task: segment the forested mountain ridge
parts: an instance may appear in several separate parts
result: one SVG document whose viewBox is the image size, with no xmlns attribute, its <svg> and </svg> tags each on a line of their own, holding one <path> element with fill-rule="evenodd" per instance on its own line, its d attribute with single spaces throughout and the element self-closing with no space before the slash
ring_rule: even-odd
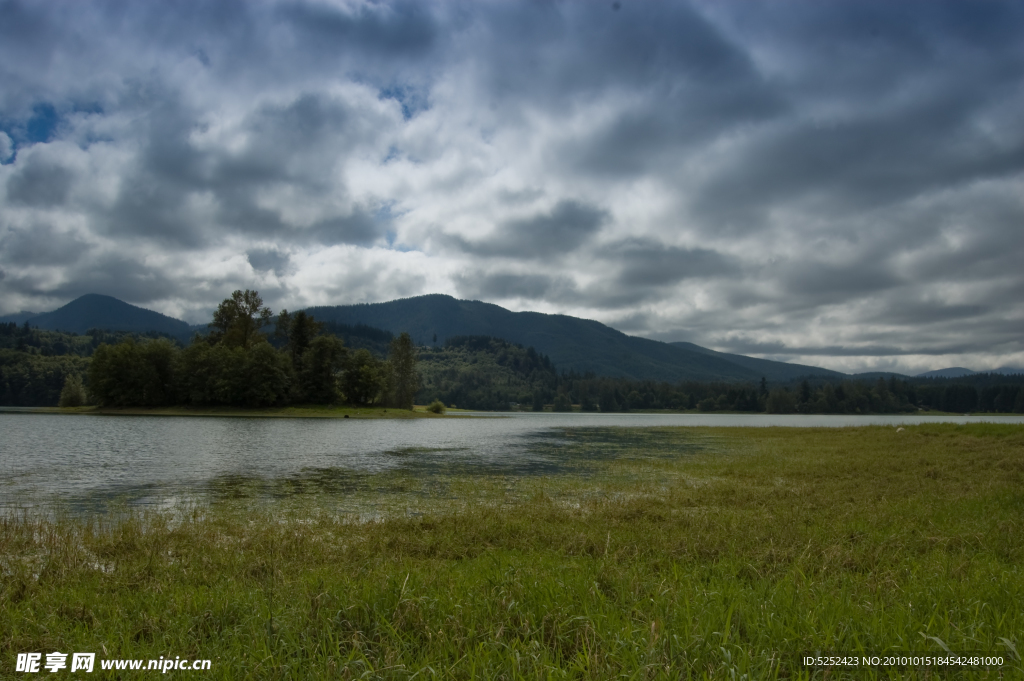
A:
<svg viewBox="0 0 1024 681">
<path fill-rule="evenodd" d="M 842 375 L 828 370 L 723 354 L 690 344 L 670 344 L 627 335 L 598 322 L 569 316 L 534 312 L 513 312 L 492 304 L 476 301 L 459 300 L 447 295 L 433 294 L 381 303 L 306 308 L 306 312 L 320 320 L 348 324 L 363 324 L 395 332 L 408 331 L 419 346 L 443 345 L 448 338 L 459 336 L 489 336 L 533 348 L 549 357 L 559 370 L 639 380 L 756 381 L 770 373 L 782 380 L 808 375 Z M 750 360 L 753 364 L 746 366 L 737 360 Z"/>
<path fill-rule="evenodd" d="M 678 341 L 669 343 L 669 345 L 720 358 L 739 365 L 752 371 L 770 381 L 777 382 L 783 382 L 805 377 L 814 376 L 836 378 L 846 376 L 843 373 L 818 367 L 781 362 L 716 351 L 687 342 Z"/>
<path fill-rule="evenodd" d="M 10 321 L 25 322 L 40 329 L 65 331 L 83 335 L 92 329 L 140 333 L 154 332 L 172 337 L 184 342 L 192 335 L 192 328 L 185 322 L 154 311 L 132 305 L 110 296 L 95 294 L 86 294 L 51 312 L 39 314 L 25 318 L 23 313 L 12 315 Z"/>
</svg>

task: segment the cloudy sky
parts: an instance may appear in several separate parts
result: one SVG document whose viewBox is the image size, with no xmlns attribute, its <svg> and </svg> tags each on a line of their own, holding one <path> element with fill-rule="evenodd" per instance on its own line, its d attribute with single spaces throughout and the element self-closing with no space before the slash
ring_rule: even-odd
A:
<svg viewBox="0 0 1024 681">
<path fill-rule="evenodd" d="M 0 2 L 0 313 L 50 310 L 86 292 L 104 293 L 193 322 L 206 321 L 215 304 L 236 288 L 257 288 L 273 308 L 380 301 L 437 292 L 506 306 L 597 319 L 630 334 L 845 370 L 1024 366 L 1024 3 L 1009 1 L 566 1 L 366 2 L 360 1 Z"/>
</svg>

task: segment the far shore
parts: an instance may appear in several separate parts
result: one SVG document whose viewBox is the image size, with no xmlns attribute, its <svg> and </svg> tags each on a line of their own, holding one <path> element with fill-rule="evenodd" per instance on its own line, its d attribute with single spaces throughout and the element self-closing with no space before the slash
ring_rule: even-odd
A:
<svg viewBox="0 0 1024 681">
<path fill-rule="evenodd" d="M 278 418 L 307 418 L 400 419 L 443 418 L 445 414 L 437 414 L 427 411 L 426 406 L 415 406 L 413 410 L 379 407 L 360 407 L 325 405 L 304 405 L 274 408 L 214 407 L 191 407 L 187 406 L 119 408 L 91 406 L 77 407 L 0 407 L 0 412 L 35 413 L 78 415 L 153 416 L 188 416 Z M 450 414 L 463 410 L 448 410 Z"/>
<path fill-rule="evenodd" d="M 483 412 L 469 409 L 447 408 L 445 414 L 436 414 L 428 411 L 426 405 L 415 405 L 412 411 L 393 408 L 326 405 L 299 405 L 295 406 L 269 408 L 173 406 L 167 407 L 137 407 L 121 408 L 92 406 L 74 407 L 50 407 L 0 406 L 0 412 L 87 415 L 194 416 L 272 418 L 344 418 L 367 419 L 398 419 L 439 418 L 471 413 L 505 414 L 522 412 L 524 410 L 513 410 L 506 412 Z M 704 412 L 697 410 L 640 409 L 629 411 L 635 414 L 675 414 L 765 415 L 765 412 L 741 412 L 726 410 Z M 919 410 L 911 415 L 920 416 L 1006 416 L 1011 414 L 992 412 L 973 412 L 964 414 L 934 410 Z M 852 416 L 875 416 L 880 414 L 866 413 L 862 414 L 844 414 Z M 572 411 L 564 413 L 582 413 L 577 404 Z M 806 416 L 817 416 L 830 414 L 811 413 Z"/>
</svg>

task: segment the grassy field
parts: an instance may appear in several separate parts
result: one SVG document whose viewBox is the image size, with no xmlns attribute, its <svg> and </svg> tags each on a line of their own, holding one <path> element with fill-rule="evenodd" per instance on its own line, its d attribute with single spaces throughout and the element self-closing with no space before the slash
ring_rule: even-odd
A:
<svg viewBox="0 0 1024 681">
<path fill-rule="evenodd" d="M 29 678 L 13 672 L 17 652 L 97 652 L 97 658 L 210 658 L 211 671 L 171 672 L 176 677 L 223 679 L 905 679 L 1024 679 L 1024 490 L 1024 426 L 924 425 L 904 428 L 592 429 L 571 434 L 569 449 L 580 453 L 578 464 L 543 475 L 381 475 L 341 492 L 315 486 L 278 502 L 239 494 L 167 515 L 130 510 L 98 517 L 49 519 L 28 515 L 0 517 L 0 678 Z M 1004 666 L 967 669 L 884 667 L 842 669 L 803 665 L 801 654 L 945 654 L 947 650 L 1002 655 Z M 338 512 L 361 499 L 374 504 L 376 521 Z M 101 672 L 97 678 L 138 678 L 148 672 Z"/>
</svg>

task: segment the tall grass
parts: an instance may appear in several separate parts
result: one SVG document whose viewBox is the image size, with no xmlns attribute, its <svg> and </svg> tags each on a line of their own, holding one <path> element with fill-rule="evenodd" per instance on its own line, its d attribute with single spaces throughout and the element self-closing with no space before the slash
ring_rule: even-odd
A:
<svg viewBox="0 0 1024 681">
<path fill-rule="evenodd" d="M 212 671 L 180 673 L 208 678 L 553 679 L 720 679 L 1021 678 L 1024 622 L 1024 429 L 1016 426 L 926 425 L 895 429 L 670 429 L 618 432 L 606 442 L 586 446 L 615 448 L 616 457 L 591 460 L 585 469 L 543 476 L 450 476 L 439 494 L 436 480 L 379 480 L 384 511 L 371 523 L 336 511 L 346 495 L 299 495 L 275 504 L 245 499 L 201 505 L 176 514 L 136 511 L 101 516 L 48 518 L 25 513 L 0 518 L 0 677 L 11 676 L 17 652 L 92 651 L 102 658 L 211 657 Z M 800 653 L 942 652 L 946 650 L 1001 653 L 1004 667 L 947 671 L 919 668 L 827 669 L 802 665 Z M 707 447 L 693 454 L 695 440 Z"/>
</svg>

